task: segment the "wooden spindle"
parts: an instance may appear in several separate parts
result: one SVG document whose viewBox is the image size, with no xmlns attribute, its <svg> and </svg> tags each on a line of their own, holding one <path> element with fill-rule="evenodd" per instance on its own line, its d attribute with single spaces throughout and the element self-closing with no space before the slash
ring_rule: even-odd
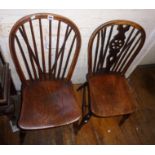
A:
<svg viewBox="0 0 155 155">
<path fill-rule="evenodd" d="M 63 79 L 64 77 L 64 76 L 66 72 L 67 66 L 69 62 L 70 56 L 73 48 L 74 42 L 75 44 L 76 35 L 74 35 L 71 45 L 69 51 L 66 61 L 63 72 L 62 77 Z"/>
<path fill-rule="evenodd" d="M 57 70 L 57 57 L 58 57 L 58 51 L 59 51 L 60 29 L 61 28 L 61 21 L 58 22 L 58 29 L 57 29 L 57 42 L 56 42 L 56 53 L 55 53 L 55 62 L 54 61 L 53 70 L 54 70 L 54 76 L 56 77 L 56 70 Z M 54 66 L 55 65 L 55 66 Z"/>
<path fill-rule="evenodd" d="M 101 45 L 99 58 L 97 67 L 97 71 L 102 68 L 102 67 L 101 63 L 102 65 L 104 60 L 103 57 L 104 47 L 106 32 L 106 27 L 104 30 L 104 33 L 103 30 L 100 31 L 101 35 Z"/>
<path fill-rule="evenodd" d="M 127 52 L 128 54 L 128 51 L 136 38 L 140 32 L 138 30 L 136 33 L 128 43 L 128 45 L 127 43 L 122 53 L 122 55 L 120 55 L 120 58 L 115 68 L 116 72 L 118 69 L 119 67 L 120 69 L 120 64 L 121 64 L 126 54 Z"/>
<path fill-rule="evenodd" d="M 128 53 L 124 59 L 124 60 L 121 65 L 119 69 L 119 72 L 122 72 L 124 75 L 130 63 L 131 61 L 132 63 L 132 61 L 135 57 L 137 54 L 137 52 L 135 52 L 139 50 L 137 50 L 139 47 L 139 45 L 135 51 L 133 56 L 129 59 L 129 58 L 137 45 L 140 43 L 141 39 L 141 37 L 139 37 L 135 43 L 132 47 L 132 48 Z"/>
<path fill-rule="evenodd" d="M 55 61 L 54 65 L 53 63 L 52 72 L 57 64 L 59 57 L 62 56 L 63 53 L 65 48 L 66 42 L 72 30 L 71 27 L 69 31 L 68 29 L 68 31 L 65 35 L 63 43 L 59 51 L 55 60 Z M 61 62 L 63 61 L 60 61 L 58 73 L 57 77 L 59 77 L 61 68 Z"/>
<path fill-rule="evenodd" d="M 52 49 L 52 22 L 53 21 L 49 20 L 49 76 L 51 75 L 51 71 L 52 57 L 52 53 L 51 55 Z"/>
<path fill-rule="evenodd" d="M 96 45 L 95 54 L 94 65 L 93 72 L 97 71 L 96 70 L 97 61 L 98 53 L 99 46 L 100 38 L 100 33 L 98 33 L 97 36 Z"/>
<path fill-rule="evenodd" d="M 33 80 L 31 72 L 27 61 L 26 57 L 24 53 L 24 51 L 18 38 L 16 34 L 15 37 L 15 38 L 17 42 L 19 48 L 23 59 L 25 64 L 25 66 L 27 70 L 27 72 L 29 76 L 30 80 Z"/>
<path fill-rule="evenodd" d="M 43 36 L 42 23 L 41 19 L 39 17 L 39 23 L 40 35 L 41 49 L 42 57 L 42 61 L 43 71 L 45 75 L 46 73 L 45 60 L 44 46 L 43 40 Z"/>
<path fill-rule="evenodd" d="M 30 61 L 31 62 L 31 66 L 33 71 L 34 78 L 37 79 L 37 73 L 35 67 L 34 62 L 32 57 L 34 56 L 35 57 L 31 47 L 30 46 L 28 39 L 27 33 L 26 32 L 25 27 L 26 26 L 22 25 L 22 29 L 19 29 L 22 36 L 23 37 L 27 47 Z"/>
<path fill-rule="evenodd" d="M 35 54 L 36 62 L 37 65 L 36 65 L 38 68 L 39 76 L 42 72 L 42 70 L 40 66 L 38 54 L 38 49 L 37 48 L 35 36 L 34 31 L 33 25 L 31 20 L 30 19 L 29 23 L 32 36 L 32 38 L 34 49 Z"/>
<path fill-rule="evenodd" d="M 114 28 L 113 24 L 110 29 L 110 31 L 106 45 L 104 53 L 102 58 L 102 62 L 101 66 L 105 65 L 104 64 L 104 61 L 106 57 L 109 45 L 111 38 L 111 37 L 113 30 L 113 26 Z"/>
<path fill-rule="evenodd" d="M 62 47 L 63 48 L 59 50 L 62 50 L 59 64 L 59 68 L 57 77 L 59 78 L 60 76 L 62 64 L 63 61 L 64 51 L 67 39 L 67 35 L 69 30 L 69 25 L 67 25 L 66 32 L 65 33 L 64 42 L 62 43 L 64 43 Z"/>
</svg>

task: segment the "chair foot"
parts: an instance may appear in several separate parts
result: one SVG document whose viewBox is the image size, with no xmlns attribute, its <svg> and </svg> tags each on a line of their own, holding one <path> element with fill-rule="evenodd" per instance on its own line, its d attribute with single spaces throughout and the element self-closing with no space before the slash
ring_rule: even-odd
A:
<svg viewBox="0 0 155 155">
<path fill-rule="evenodd" d="M 131 114 L 127 114 L 123 115 L 119 123 L 119 126 L 123 125 L 126 120 L 128 119 Z"/>
<path fill-rule="evenodd" d="M 88 124 L 88 122 L 90 119 L 92 115 L 92 113 L 90 112 L 84 116 L 81 121 L 79 125 L 79 131 L 87 122 Z"/>
<path fill-rule="evenodd" d="M 21 145 L 25 143 L 24 142 L 26 136 L 26 132 L 24 131 L 20 131 L 19 135 L 20 139 L 20 143 Z"/>
</svg>

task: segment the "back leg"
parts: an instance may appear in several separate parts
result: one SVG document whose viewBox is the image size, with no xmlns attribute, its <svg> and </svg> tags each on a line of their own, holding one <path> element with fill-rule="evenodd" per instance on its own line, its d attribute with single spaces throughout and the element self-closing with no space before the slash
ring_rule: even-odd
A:
<svg viewBox="0 0 155 155">
<path fill-rule="evenodd" d="M 123 115 L 119 123 L 119 126 L 123 125 L 126 120 L 128 119 L 131 114 L 127 114 Z"/>
</svg>

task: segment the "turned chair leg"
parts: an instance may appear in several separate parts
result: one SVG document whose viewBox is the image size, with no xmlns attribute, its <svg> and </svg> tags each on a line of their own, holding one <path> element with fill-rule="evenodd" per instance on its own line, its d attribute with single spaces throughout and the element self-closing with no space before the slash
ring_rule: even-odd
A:
<svg viewBox="0 0 155 155">
<path fill-rule="evenodd" d="M 20 139 L 20 143 L 21 145 L 25 143 L 24 142 L 26 136 L 26 132 L 24 131 L 20 131 L 19 135 Z"/>
<path fill-rule="evenodd" d="M 79 120 L 73 123 L 73 130 L 75 135 L 77 135 L 79 130 L 79 122 L 80 124 Z"/>
<path fill-rule="evenodd" d="M 77 88 L 77 91 L 79 91 L 88 85 L 88 82 L 86 82 L 84 83 Z"/>
<path fill-rule="evenodd" d="M 123 115 L 119 123 L 119 126 L 123 125 L 126 120 L 128 119 L 131 114 L 127 114 Z"/>
<path fill-rule="evenodd" d="M 81 89 L 83 89 L 83 93 L 82 104 L 82 119 L 78 126 L 78 130 L 80 130 L 90 119 L 92 115 L 92 114 L 90 106 L 91 102 L 90 97 L 89 87 L 88 82 L 86 82 L 80 86 L 77 90 L 78 91 Z M 88 99 L 88 104 L 85 102 L 87 102 L 86 99 L 87 97 Z M 86 95 L 86 88 L 87 90 L 88 95 Z"/>
<path fill-rule="evenodd" d="M 82 119 L 79 125 L 79 131 L 87 122 L 88 124 L 88 122 L 90 119 L 92 115 L 91 111 L 90 113 L 89 111 Z"/>
<path fill-rule="evenodd" d="M 89 121 L 92 115 L 92 114 L 93 113 L 89 112 L 84 116 L 83 116 L 81 121 L 78 121 L 74 123 L 73 124 L 74 133 L 77 134 L 80 129 Z"/>
</svg>

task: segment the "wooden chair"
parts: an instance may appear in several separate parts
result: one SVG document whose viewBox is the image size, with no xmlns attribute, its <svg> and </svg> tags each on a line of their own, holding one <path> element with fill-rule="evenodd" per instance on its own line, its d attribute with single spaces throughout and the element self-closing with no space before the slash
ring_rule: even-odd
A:
<svg viewBox="0 0 155 155">
<path fill-rule="evenodd" d="M 145 32 L 143 28 L 139 25 L 133 22 L 124 20 L 113 20 L 115 21 L 110 21 L 98 27 L 92 34 L 89 41 L 88 48 L 88 73 L 86 77 L 87 82 L 80 86 L 78 90 L 83 89 L 83 105 L 82 103 L 83 118 L 81 122 L 81 126 L 88 122 L 88 121 L 92 115 L 99 117 L 106 117 L 119 116 L 123 115 L 123 116 L 119 124 L 120 126 L 128 118 L 131 113 L 135 111 L 136 106 L 135 101 L 133 97 L 131 89 L 128 84 L 127 80 L 125 78 L 125 74 L 130 65 L 141 49 L 144 43 L 145 39 Z M 88 103 L 87 105 L 85 97 L 86 95 L 86 87 L 88 90 Z"/>
<path fill-rule="evenodd" d="M 80 119 L 81 113 L 80 109 L 77 103 L 72 86 L 71 78 L 77 61 L 81 45 L 81 38 L 80 33 L 76 25 L 70 20 L 65 17 L 59 15 L 48 13 L 39 13 L 26 16 L 17 21 L 11 30 L 9 38 L 9 42 L 11 54 L 13 60 L 18 74 L 22 83 L 22 104 L 21 111 L 18 123 L 19 127 L 23 130 L 29 130 L 42 129 L 62 126 L 65 125 L 76 122 Z"/>
</svg>

